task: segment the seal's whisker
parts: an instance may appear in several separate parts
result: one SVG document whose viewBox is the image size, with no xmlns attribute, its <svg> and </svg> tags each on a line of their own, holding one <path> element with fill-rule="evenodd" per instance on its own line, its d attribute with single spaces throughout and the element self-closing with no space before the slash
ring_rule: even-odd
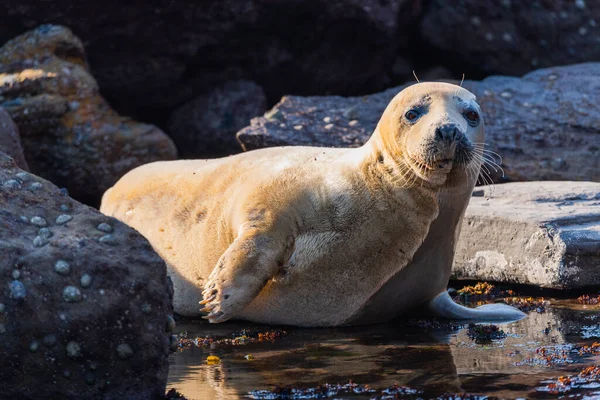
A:
<svg viewBox="0 0 600 400">
<path fill-rule="evenodd" d="M 421 83 L 420 82 L 416 74 L 415 70 L 411 71 L 413 72 L 413 76 L 414 76 L 417 82 L 417 83 Z"/>
<path fill-rule="evenodd" d="M 464 82 L 465 76 L 464 72 L 462 75 L 462 78 L 458 88 L 456 90 L 454 94 L 454 96 L 457 96 L 459 91 L 462 86 Z"/>
</svg>

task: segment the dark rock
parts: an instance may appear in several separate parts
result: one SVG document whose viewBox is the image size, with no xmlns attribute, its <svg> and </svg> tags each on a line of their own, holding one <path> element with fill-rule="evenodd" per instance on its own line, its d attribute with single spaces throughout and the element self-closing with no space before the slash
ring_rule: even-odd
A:
<svg viewBox="0 0 600 400">
<path fill-rule="evenodd" d="M 28 171 L 29 168 L 24 155 L 19 133 L 17 126 L 16 126 L 8 113 L 0 106 L 0 151 L 5 153 L 14 159 L 16 163 L 20 168 Z"/>
<path fill-rule="evenodd" d="M 67 0 L 57 0 L 41 6 L 34 0 L 6 0 L 0 3 L 0 43 L 44 23 L 60 24 L 69 27 L 83 40 L 93 74 L 97 79 L 104 95 L 120 111 L 128 114 L 152 116 L 153 111 L 171 109 L 224 82 L 236 79 L 248 79 L 256 82 L 275 100 L 285 93 L 311 94 L 322 93 L 355 94 L 379 90 L 387 86 L 397 47 L 409 37 L 408 32 L 416 29 L 422 0 L 281 0 L 270 1 L 208 0 L 200 2 L 185 0 L 127 3 L 111 0 L 102 3 L 82 2 L 75 7 Z"/>
<path fill-rule="evenodd" d="M 454 0 L 431 0 L 420 27 L 421 34 L 425 41 L 448 55 L 447 61 L 459 70 L 487 74 L 521 75 L 535 69 L 600 60 L 600 2 L 593 0 L 576 0 L 495 1 L 465 0 L 458 2 Z"/>
<path fill-rule="evenodd" d="M 252 82 L 246 81 L 230 81 L 187 103 L 172 113 L 168 126 L 168 131 L 178 148 L 180 156 L 186 158 L 195 158 L 219 155 L 219 156 L 237 153 L 242 151 L 240 144 L 237 142 L 235 134 L 241 129 L 249 124 L 251 118 L 261 115 L 266 111 L 266 100 L 265 95 L 261 87 Z"/>
<path fill-rule="evenodd" d="M 103 399 L 154 399 L 164 395 L 168 372 L 169 334 L 165 327 L 170 323 L 172 292 L 165 265 L 142 236 L 127 226 L 71 199 L 60 194 L 58 188 L 47 181 L 19 169 L 9 157 L 0 152 L 0 183 L 15 179 L 22 183 L 21 187 L 0 186 L 0 360 L 0 391 L 2 398 Z M 101 243 L 102 232 L 96 228 L 101 224 L 110 224 L 119 243 L 111 246 Z M 62 205 L 67 205 L 71 220 L 61 226 L 53 223 L 59 216 L 65 215 Z M 35 243 L 43 229 L 52 232 L 38 247 Z M 34 192 L 27 188 L 33 182 L 43 186 Z M 152 313 L 143 313 L 144 307 L 151 307 Z"/>
<path fill-rule="evenodd" d="M 126 172 L 135 167 L 152 161 L 176 158 L 175 146 L 164 133 L 154 126 L 135 122 L 129 118 L 118 116 L 99 94 L 96 82 L 87 70 L 82 43 L 68 29 L 57 26 L 41 26 L 35 30 L 13 39 L 0 48 L 0 103 L 12 117 L 19 128 L 24 149 L 31 170 L 58 185 L 66 187 L 76 199 L 93 203 L 98 202 L 101 194 Z"/>
<path fill-rule="evenodd" d="M 549 181 L 510 183 L 482 188 L 485 192 L 484 197 L 472 197 L 467 209 L 455 255 L 452 278 L 528 284 L 548 288 L 566 289 L 600 285 L 600 183 L 586 182 Z"/>
<path fill-rule="evenodd" d="M 600 128 L 597 122 L 600 118 L 600 112 L 596 105 L 600 103 L 600 63 L 588 63 L 576 65 L 539 70 L 526 75 L 522 78 L 502 77 L 490 77 L 481 81 L 465 81 L 463 85 L 476 95 L 484 113 L 488 149 L 502 155 L 506 180 L 600 180 Z M 360 146 L 369 138 L 387 104 L 403 87 L 397 87 L 374 95 L 357 97 L 339 97 L 335 96 L 311 97 L 287 96 L 263 117 L 253 119 L 250 126 L 240 131 L 237 136 L 245 150 L 284 145 L 304 145 L 345 147 Z M 497 181 L 502 177 L 491 169 L 493 179 Z"/>
</svg>

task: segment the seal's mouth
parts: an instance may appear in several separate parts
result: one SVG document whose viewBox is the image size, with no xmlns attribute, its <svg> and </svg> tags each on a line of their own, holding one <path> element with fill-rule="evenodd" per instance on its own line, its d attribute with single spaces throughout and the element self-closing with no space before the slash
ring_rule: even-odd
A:
<svg viewBox="0 0 600 400">
<path fill-rule="evenodd" d="M 447 172 L 451 170 L 454 164 L 455 160 L 451 158 L 432 160 L 425 161 L 422 157 L 408 154 L 408 157 L 413 164 L 421 171 L 438 172 Z"/>
</svg>

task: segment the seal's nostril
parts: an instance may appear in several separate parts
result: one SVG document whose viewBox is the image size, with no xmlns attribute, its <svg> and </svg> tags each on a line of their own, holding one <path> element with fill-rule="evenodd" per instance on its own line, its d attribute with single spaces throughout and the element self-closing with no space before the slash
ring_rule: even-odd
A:
<svg viewBox="0 0 600 400">
<path fill-rule="evenodd" d="M 435 136 L 437 140 L 453 141 L 457 139 L 460 134 L 457 126 L 453 124 L 450 124 L 437 127 L 435 132 Z"/>
</svg>

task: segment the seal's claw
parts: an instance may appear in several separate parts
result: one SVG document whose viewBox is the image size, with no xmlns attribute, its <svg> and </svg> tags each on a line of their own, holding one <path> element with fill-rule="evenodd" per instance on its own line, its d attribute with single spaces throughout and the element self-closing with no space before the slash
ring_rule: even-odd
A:
<svg viewBox="0 0 600 400">
<path fill-rule="evenodd" d="M 204 299 L 205 300 L 200 301 L 199 304 L 203 305 L 207 304 L 216 298 L 216 295 L 213 295 L 209 297 Z"/>
</svg>

